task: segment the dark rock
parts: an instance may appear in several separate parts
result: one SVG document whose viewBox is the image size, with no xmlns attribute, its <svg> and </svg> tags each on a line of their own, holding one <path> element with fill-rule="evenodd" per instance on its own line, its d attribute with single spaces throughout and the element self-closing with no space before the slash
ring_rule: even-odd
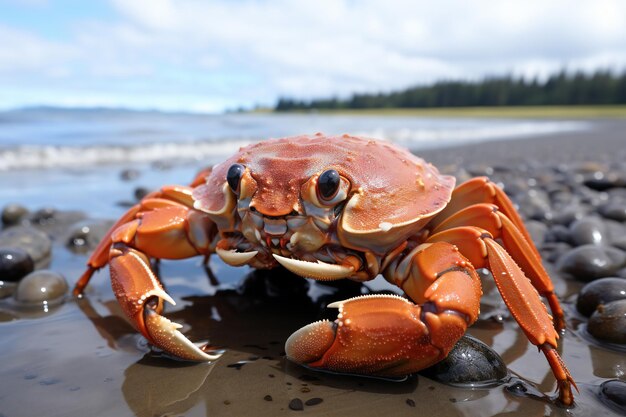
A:
<svg viewBox="0 0 626 417">
<path fill-rule="evenodd" d="M 304 409 L 304 405 L 301 399 L 297 398 L 295 398 L 290 401 L 288 406 L 289 408 L 290 409 L 296 411 L 301 411 Z"/>
<path fill-rule="evenodd" d="M 24 277 L 19 283 L 14 294 L 14 298 L 19 302 L 25 305 L 40 305 L 44 303 L 48 305 L 55 304 L 62 302 L 69 288 L 65 278 L 61 275 L 53 271 L 47 270 L 38 270 Z"/>
<path fill-rule="evenodd" d="M 614 201 L 610 201 L 610 202 L 606 204 L 599 207 L 598 210 L 599 213 L 606 218 L 622 222 L 626 222 L 626 203 Z"/>
<path fill-rule="evenodd" d="M 14 292 L 17 285 L 15 282 L 4 281 L 0 280 L 0 299 L 6 298 L 12 295 Z M 0 322 L 2 321 L 1 317 L 2 313 L 0 311 Z"/>
<path fill-rule="evenodd" d="M 474 383 L 487 384 L 494 383 L 503 379 L 509 374 L 507 368 L 501 357 L 493 350 L 488 346 L 479 340 L 467 335 L 461 338 L 450 352 L 447 357 L 438 363 L 420 372 L 420 373 L 439 382 L 450 384 L 465 384 Z"/>
<path fill-rule="evenodd" d="M 562 272 L 569 274 L 578 279 L 584 281 L 591 281 L 600 278 L 614 276 L 626 260 L 626 254 L 618 249 L 599 245 L 590 244 L 577 247 L 561 256 L 557 262 L 557 269 Z"/>
<path fill-rule="evenodd" d="M 623 415 L 626 415 L 626 382 L 617 379 L 613 380 L 604 381 L 600 386 L 600 390 L 599 395 L 602 402 L 606 404 L 611 408 Z"/>
<path fill-rule="evenodd" d="M 26 251 L 34 262 L 36 266 L 42 266 L 50 256 L 52 245 L 51 241 L 46 234 L 30 226 L 15 226 L 0 232 L 0 248 L 20 248 Z"/>
<path fill-rule="evenodd" d="M 93 251 L 106 234 L 112 225 L 111 221 L 89 222 L 82 221 L 82 222 L 72 225 L 65 245 L 73 252 L 78 253 L 85 253 Z"/>
<path fill-rule="evenodd" d="M 595 312 L 591 316 L 587 325 L 587 331 L 597 339 L 612 343 L 622 344 L 626 344 L 626 299 L 623 299 L 599 305 Z"/>
<path fill-rule="evenodd" d="M 605 224 L 599 219 L 592 217 L 587 217 L 573 222 L 569 227 L 570 239 L 571 243 L 578 247 L 587 244 L 601 244 L 606 243 L 607 239 L 606 234 L 607 232 Z"/>
<path fill-rule="evenodd" d="M 583 287 L 579 293 L 576 306 L 580 313 L 588 317 L 595 311 L 598 305 L 622 299 L 626 299 L 626 279 L 610 277 L 611 278 L 602 278 L 587 284 Z"/>
<path fill-rule="evenodd" d="M 4 207 L 2 211 L 1 218 L 2 223 L 6 226 L 10 226 L 18 224 L 29 214 L 28 209 L 18 204 L 9 204 Z"/>
<path fill-rule="evenodd" d="M 554 214 L 552 220 L 553 223 L 565 226 L 569 226 L 573 222 L 582 218 L 586 215 L 585 211 L 582 207 L 578 206 L 572 207 L 570 206 L 562 210 L 557 210 Z"/>
<path fill-rule="evenodd" d="M 43 208 L 36 211 L 30 215 L 29 219 L 31 223 L 40 224 L 44 225 L 53 222 L 57 211 L 53 208 L 47 207 L 48 208 Z"/>
<path fill-rule="evenodd" d="M 543 257 L 546 261 L 552 263 L 556 262 L 559 258 L 572 249 L 572 247 L 568 243 L 556 241 L 558 242 L 544 242 L 540 249 Z"/>
<path fill-rule="evenodd" d="M 28 252 L 20 248 L 2 248 L 0 251 L 0 281 L 7 281 L 16 282 L 34 270 L 34 263 Z"/>
<path fill-rule="evenodd" d="M 540 246 L 543 242 L 548 229 L 545 224 L 534 220 L 530 220 L 525 222 L 525 226 L 530 234 L 532 239 L 536 246 Z"/>
<path fill-rule="evenodd" d="M 564 242 L 569 244 L 570 240 L 570 234 L 569 230 L 566 226 L 559 224 L 555 224 L 547 231 L 543 241 L 550 242 Z"/>
<path fill-rule="evenodd" d="M 142 199 L 152 191 L 145 187 L 137 187 L 136 189 L 135 187 L 134 193 L 135 199 L 138 201 Z"/>
<path fill-rule="evenodd" d="M 140 172 L 138 170 L 134 169 L 125 169 L 120 172 L 120 178 L 124 181 L 130 181 L 136 179 L 140 176 Z"/>
</svg>

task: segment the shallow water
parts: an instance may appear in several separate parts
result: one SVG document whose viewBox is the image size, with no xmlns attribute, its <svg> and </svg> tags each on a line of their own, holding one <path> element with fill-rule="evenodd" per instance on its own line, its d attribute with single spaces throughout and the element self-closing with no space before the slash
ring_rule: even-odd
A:
<svg viewBox="0 0 626 417">
<path fill-rule="evenodd" d="M 284 357 L 284 341 L 292 331 L 309 322 L 330 317 L 337 311 L 323 308 L 330 302 L 366 292 L 390 289 L 386 283 L 376 280 L 364 287 L 348 282 L 336 287 L 323 286 L 279 270 L 259 272 L 226 266 L 217 259 L 211 259 L 212 277 L 205 272 L 198 258 L 182 261 L 162 261 L 160 271 L 168 291 L 178 305 L 167 307 L 166 316 L 184 325 L 183 332 L 195 341 L 208 339 L 215 348 L 227 349 L 222 358 L 211 364 L 190 364 L 173 361 L 152 350 L 124 319 L 110 289 L 106 269 L 95 275 L 83 300 L 69 299 L 62 305 L 48 311 L 19 309 L 9 300 L 0 300 L 0 322 L 2 361 L 0 369 L 0 414 L 4 417 L 43 415 L 48 416 L 99 416 L 244 415 L 274 415 L 292 412 L 301 400 L 305 412 L 326 415 L 378 415 L 391 412 L 397 415 L 414 415 L 418 412 L 445 416 L 546 415 L 558 416 L 619 415 L 600 403 L 596 393 L 600 383 L 608 379 L 621 378 L 626 367 L 626 355 L 591 344 L 576 331 L 577 316 L 569 302 L 564 303 L 571 327 L 560 341 L 561 353 L 580 389 L 574 408 L 565 409 L 553 403 L 554 379 L 543 357 L 527 340 L 503 309 L 492 283 L 484 282 L 483 318 L 467 332 L 482 340 L 499 352 L 509 367 L 510 379 L 499 385 L 481 388 L 446 386 L 423 376 L 413 376 L 403 383 L 314 372 L 289 362 Z M 82 271 L 86 256 L 73 254 L 57 239 L 50 268 L 65 274 L 72 282 Z M 558 282 L 557 289 L 560 294 L 574 294 L 580 285 Z M 493 319 L 503 314 L 503 321 Z"/>
</svg>

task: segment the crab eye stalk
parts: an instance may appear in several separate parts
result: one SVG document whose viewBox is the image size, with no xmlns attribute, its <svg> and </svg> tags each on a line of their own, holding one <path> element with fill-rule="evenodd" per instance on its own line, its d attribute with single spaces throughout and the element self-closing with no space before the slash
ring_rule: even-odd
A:
<svg viewBox="0 0 626 417">
<path fill-rule="evenodd" d="M 334 169 L 330 169 L 323 172 L 319 177 L 317 183 L 318 194 L 323 200 L 328 201 L 332 199 L 336 195 L 340 185 L 340 176 L 338 172 Z"/>
<path fill-rule="evenodd" d="M 242 176 L 245 171 L 245 167 L 240 164 L 233 164 L 229 169 L 226 176 L 226 179 L 231 189 L 234 193 L 238 193 L 240 183 Z"/>
</svg>

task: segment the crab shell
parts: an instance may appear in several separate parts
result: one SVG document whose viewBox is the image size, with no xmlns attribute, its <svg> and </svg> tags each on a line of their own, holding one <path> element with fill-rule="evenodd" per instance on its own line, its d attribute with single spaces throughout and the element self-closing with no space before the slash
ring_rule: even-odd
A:
<svg viewBox="0 0 626 417">
<path fill-rule="evenodd" d="M 214 167 L 205 184 L 196 188 L 193 195 L 196 200 L 194 207 L 209 214 L 222 235 L 239 228 L 235 214 L 237 199 L 244 200 L 267 218 L 281 218 L 295 212 L 304 213 L 304 207 L 312 207 L 311 201 L 316 202 L 315 187 L 318 178 L 325 170 L 334 169 L 339 173 L 345 185 L 346 196 L 342 212 L 336 220 L 336 226 L 332 228 L 340 244 L 345 248 L 381 255 L 396 247 L 420 230 L 429 219 L 444 208 L 449 201 L 455 184 L 454 177 L 441 175 L 435 167 L 405 150 L 383 142 L 346 135 L 330 137 L 318 134 L 311 136 L 301 136 L 269 140 L 245 147 L 232 157 Z M 230 188 L 226 180 L 227 172 L 234 163 L 246 167 L 243 189 L 238 197 Z"/>
</svg>

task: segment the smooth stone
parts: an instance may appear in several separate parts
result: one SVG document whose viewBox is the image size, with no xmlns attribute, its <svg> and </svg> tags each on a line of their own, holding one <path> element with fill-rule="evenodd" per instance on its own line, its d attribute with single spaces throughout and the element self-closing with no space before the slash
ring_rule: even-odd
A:
<svg viewBox="0 0 626 417">
<path fill-rule="evenodd" d="M 588 217 L 575 221 L 569 226 L 570 240 L 576 246 L 581 246 L 587 244 L 601 244 L 606 243 L 606 227 L 601 220 L 593 217 Z"/>
<path fill-rule="evenodd" d="M 626 253 L 618 249 L 599 245 L 590 244 L 579 246 L 566 253 L 559 258 L 556 265 L 558 270 L 571 275 L 577 279 L 584 281 L 591 281 L 600 278 L 614 276 L 617 270 L 619 270 L 626 260 Z"/>
<path fill-rule="evenodd" d="M 0 280 L 0 299 L 6 298 L 10 296 L 14 293 L 17 283 L 13 282 L 5 281 Z M 2 321 L 0 318 L 0 322 Z"/>
<path fill-rule="evenodd" d="M 20 248 L 0 248 L 0 281 L 5 281 L 16 282 L 34 270 L 34 263 L 28 252 Z"/>
<path fill-rule="evenodd" d="M 596 280 L 585 285 L 580 291 L 577 300 L 576 306 L 578 311 L 587 317 L 591 316 L 598 306 L 598 305 L 622 299 L 626 299 L 626 279 L 622 278 L 610 277 Z"/>
<path fill-rule="evenodd" d="M 528 220 L 530 221 L 525 222 L 525 226 L 531 237 L 536 246 L 540 246 L 544 241 L 548 228 L 544 223 L 533 220 Z"/>
<path fill-rule="evenodd" d="M 134 194 L 135 198 L 137 201 L 141 200 L 147 195 L 151 192 L 151 190 L 145 187 L 137 187 L 136 189 L 135 187 Z"/>
<path fill-rule="evenodd" d="M 608 203 L 599 207 L 598 210 L 599 214 L 606 218 L 622 222 L 626 222 L 626 203 L 621 202 L 612 201 Z"/>
<path fill-rule="evenodd" d="M 49 304 L 59 303 L 67 293 L 69 288 L 67 282 L 63 276 L 51 270 L 38 270 L 24 277 L 19 283 L 15 291 L 14 296 L 15 300 L 26 305 L 40 305 L 45 302 Z"/>
<path fill-rule="evenodd" d="M 608 405 L 616 411 L 621 413 L 622 415 L 626 415 L 626 382 L 618 379 L 604 381 L 600 386 L 600 390 L 599 394 L 601 401 Z"/>
<path fill-rule="evenodd" d="M 568 207 L 561 210 L 555 210 L 552 220 L 553 224 L 568 226 L 577 220 L 581 219 L 585 216 L 585 212 L 582 207 Z"/>
<path fill-rule="evenodd" d="M 30 222 L 33 223 L 43 225 L 51 223 L 55 221 L 55 216 L 57 212 L 54 208 L 46 207 L 47 208 L 42 208 L 32 213 L 29 217 Z"/>
<path fill-rule="evenodd" d="M 18 224 L 27 216 L 29 212 L 27 208 L 18 204 L 9 204 L 4 207 L 2 211 L 1 218 L 2 224 L 6 226 L 10 226 Z"/>
<path fill-rule="evenodd" d="M 140 176 L 140 172 L 138 170 L 134 169 L 125 169 L 120 172 L 120 178 L 124 181 L 131 181 L 138 178 Z"/>
<path fill-rule="evenodd" d="M 570 234 L 569 230 L 566 226 L 559 224 L 555 224 L 547 231 L 543 241 L 548 242 L 560 242 L 567 243 L 569 246 L 570 240 Z"/>
<path fill-rule="evenodd" d="M 420 373 L 439 382 L 447 384 L 491 384 L 506 378 L 508 374 L 508 370 L 503 360 L 498 353 L 481 341 L 465 334 L 457 343 L 445 359 L 430 367 L 421 371 Z"/>
<path fill-rule="evenodd" d="M 37 267 L 50 256 L 52 245 L 50 238 L 44 233 L 30 226 L 15 226 L 0 232 L 0 248 L 20 248 L 26 251 L 34 262 Z"/>
<path fill-rule="evenodd" d="M 67 248 L 76 253 L 84 253 L 93 251 L 104 237 L 112 225 L 112 223 L 108 221 L 104 221 L 100 222 L 80 222 L 72 226 L 66 241 Z"/>
<path fill-rule="evenodd" d="M 540 249 L 543 259 L 550 263 L 555 263 L 559 258 L 572 249 L 571 245 L 565 242 L 544 242 Z"/>
<path fill-rule="evenodd" d="M 599 305 L 595 312 L 591 316 L 587 325 L 587 331 L 597 339 L 612 343 L 622 344 L 626 344 L 626 299 L 623 299 Z"/>
</svg>

